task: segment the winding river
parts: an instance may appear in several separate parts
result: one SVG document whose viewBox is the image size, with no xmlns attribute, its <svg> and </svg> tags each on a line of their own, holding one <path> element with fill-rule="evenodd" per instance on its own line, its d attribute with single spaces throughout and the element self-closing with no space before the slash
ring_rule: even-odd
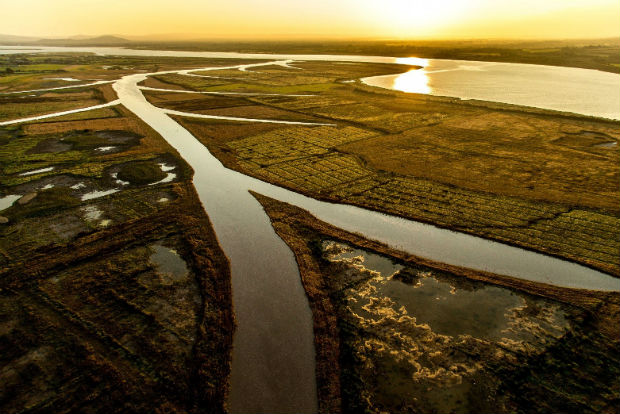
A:
<svg viewBox="0 0 620 414">
<path fill-rule="evenodd" d="M 120 102 L 165 138 L 195 170 L 194 184 L 205 209 L 211 220 L 221 245 L 231 262 L 233 299 L 238 327 L 234 337 L 229 408 L 232 413 L 275 412 L 317 412 L 312 317 L 293 254 L 275 233 L 263 209 L 247 190 L 252 190 L 306 209 L 318 218 L 346 230 L 360 233 L 415 255 L 450 264 L 488 271 L 560 286 L 620 292 L 620 281 L 603 273 L 569 262 L 495 242 L 351 206 L 321 202 L 225 168 L 197 139 L 170 117 L 169 111 L 155 107 L 146 100 L 137 84 L 152 74 L 127 75 L 113 84 Z M 157 56 L 180 56 L 264 58 L 272 55 L 177 52 L 150 52 Z M 312 56 L 300 58 L 306 60 L 377 61 L 375 57 L 336 57 Z M 114 49 L 138 54 L 148 56 L 150 51 Z M 92 51 L 99 48 L 82 48 L 82 51 Z M 237 65 L 230 68 L 242 68 L 250 65 Z M 287 59 L 291 56 L 274 56 Z"/>
</svg>

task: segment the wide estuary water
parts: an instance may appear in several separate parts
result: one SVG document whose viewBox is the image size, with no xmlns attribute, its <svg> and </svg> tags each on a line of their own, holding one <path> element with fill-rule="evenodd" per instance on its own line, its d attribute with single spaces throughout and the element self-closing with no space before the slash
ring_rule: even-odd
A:
<svg viewBox="0 0 620 414">
<path fill-rule="evenodd" d="M 238 325 L 234 340 L 229 408 L 232 413 L 285 412 L 317 412 L 312 317 L 293 254 L 272 229 L 269 219 L 258 202 L 249 194 L 250 190 L 296 205 L 309 211 L 318 218 L 346 230 L 360 233 L 410 253 L 437 261 L 560 286 L 609 291 L 620 291 L 620 281 L 603 273 L 569 262 L 495 242 L 351 206 L 321 202 L 227 169 L 194 137 L 163 110 L 148 103 L 137 84 L 151 74 L 138 74 L 124 77 L 113 84 L 121 104 L 128 108 L 165 138 L 195 170 L 194 183 L 203 205 L 212 222 L 222 247 L 231 263 L 234 310 Z M 77 51 L 119 55 L 297 59 L 394 63 L 394 58 L 350 56 L 288 56 L 227 53 L 138 51 L 123 49 L 93 48 L 45 48 L 45 51 Z M 580 78 L 585 79 L 599 72 L 577 69 Z M 617 93 L 620 82 L 620 75 L 607 85 Z M 538 106 L 533 96 L 527 104 Z M 0 48 L 0 53 L 17 51 Z M 587 113 L 583 108 L 574 112 Z M 549 90 L 558 86 L 550 85 Z"/>
<path fill-rule="evenodd" d="M 401 63 L 412 62 L 421 65 L 422 69 L 409 71 L 403 74 L 371 77 L 362 80 L 368 85 L 414 93 L 419 93 L 513 104 L 620 120 L 620 75 L 606 72 L 573 68 L 525 64 L 430 59 L 397 59 Z"/>
</svg>

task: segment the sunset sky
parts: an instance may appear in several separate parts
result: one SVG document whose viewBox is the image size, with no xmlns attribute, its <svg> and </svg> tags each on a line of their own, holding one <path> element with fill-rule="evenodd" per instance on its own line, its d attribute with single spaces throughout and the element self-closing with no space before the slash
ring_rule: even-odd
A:
<svg viewBox="0 0 620 414">
<path fill-rule="evenodd" d="M 0 33 L 5 34 L 33 36 L 55 36 L 112 34 L 134 36 L 158 34 L 189 38 L 227 38 L 250 39 L 285 38 L 413 38 L 572 38 L 620 36 L 620 1 L 616 0 L 319 0 L 42 0 L 0 0 L 1 19 Z"/>
</svg>

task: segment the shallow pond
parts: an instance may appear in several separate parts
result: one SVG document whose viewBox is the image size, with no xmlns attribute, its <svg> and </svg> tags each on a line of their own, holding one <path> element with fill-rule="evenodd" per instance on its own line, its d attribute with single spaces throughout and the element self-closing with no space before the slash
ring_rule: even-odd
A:
<svg viewBox="0 0 620 414">
<path fill-rule="evenodd" d="M 349 302 L 350 309 L 358 317 L 375 323 L 389 315 L 395 317 L 408 315 L 414 318 L 414 323 L 428 325 L 435 333 L 448 336 L 469 335 L 477 338 L 498 341 L 504 338 L 512 340 L 536 340 L 530 331 L 519 331 L 514 329 L 515 313 L 528 306 L 524 297 L 508 289 L 449 276 L 429 269 L 422 270 L 406 268 L 383 256 L 332 241 L 324 241 L 323 248 L 329 261 L 342 263 L 369 278 L 348 291 L 351 295 Z M 536 321 L 547 329 L 558 333 L 567 326 L 558 306 L 548 303 L 552 322 L 545 320 Z"/>
<path fill-rule="evenodd" d="M 163 284 L 171 284 L 185 279 L 189 273 L 189 270 L 186 263 L 174 249 L 156 243 L 150 246 L 153 251 L 150 257 L 150 261 L 157 267 L 158 274 L 161 276 Z"/>
<path fill-rule="evenodd" d="M 355 406 L 369 404 L 374 412 L 429 412 L 452 413 L 494 412 L 488 408 L 501 407 L 502 394 L 495 391 L 502 379 L 497 377 L 496 366 L 511 367 L 519 356 L 540 354 L 562 337 L 570 327 L 567 315 L 573 311 L 568 306 L 479 282 L 474 282 L 423 267 L 404 267 L 383 256 L 338 242 L 324 241 L 322 256 L 332 264 L 323 267 L 332 295 L 341 332 L 341 369 L 347 380 L 342 384 L 343 393 L 357 395 L 356 385 L 362 389 L 358 399 L 365 401 L 348 401 Z"/>
<path fill-rule="evenodd" d="M 0 211 L 4 210 L 12 206 L 14 202 L 21 198 L 23 196 L 21 195 L 8 195 L 0 197 Z"/>
</svg>

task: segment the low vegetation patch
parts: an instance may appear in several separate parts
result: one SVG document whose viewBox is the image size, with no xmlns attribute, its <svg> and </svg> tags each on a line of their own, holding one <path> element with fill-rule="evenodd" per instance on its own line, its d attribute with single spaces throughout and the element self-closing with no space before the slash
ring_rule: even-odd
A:
<svg viewBox="0 0 620 414">
<path fill-rule="evenodd" d="M 134 185 L 146 185 L 160 180 L 166 177 L 166 173 L 162 171 L 160 166 L 151 162 L 146 161 L 144 162 L 134 162 L 123 165 L 118 173 L 117 177 L 121 180 L 126 181 Z"/>
<path fill-rule="evenodd" d="M 3 367 L 0 373 L 0 413 L 89 411 L 95 412 L 223 413 L 227 391 L 233 326 L 229 268 L 191 183 L 191 169 L 165 141 L 129 112 L 116 107 L 114 119 L 100 119 L 96 110 L 79 116 L 11 127 L 0 127 L 0 195 L 19 197 L 0 214 L 0 319 L 9 329 L 0 329 L 0 351 Z M 156 246 L 182 264 L 184 271 L 171 274 L 165 262 L 154 257 Z M 157 163 L 175 174 L 174 181 L 146 186 L 168 176 Z M 76 95 L 66 94 L 68 105 Z"/>
</svg>

